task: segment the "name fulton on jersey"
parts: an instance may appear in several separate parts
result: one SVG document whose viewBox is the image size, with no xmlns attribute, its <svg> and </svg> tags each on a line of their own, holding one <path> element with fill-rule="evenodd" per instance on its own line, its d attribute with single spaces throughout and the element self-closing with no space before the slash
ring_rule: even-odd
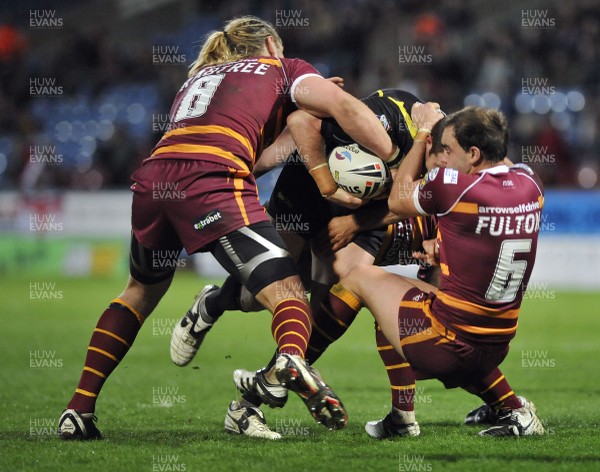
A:
<svg viewBox="0 0 600 472">
<path fill-rule="evenodd" d="M 476 234 L 482 234 L 482 232 L 486 232 L 493 236 L 528 234 L 538 233 L 540 228 L 541 216 L 541 205 L 539 201 L 534 201 L 512 207 L 501 207 L 479 206 L 478 209 L 479 214 L 478 221 L 475 231 Z M 482 213 L 490 213 L 503 216 L 492 216 L 482 215 Z M 501 214 L 509 214 L 506 216 Z"/>
</svg>

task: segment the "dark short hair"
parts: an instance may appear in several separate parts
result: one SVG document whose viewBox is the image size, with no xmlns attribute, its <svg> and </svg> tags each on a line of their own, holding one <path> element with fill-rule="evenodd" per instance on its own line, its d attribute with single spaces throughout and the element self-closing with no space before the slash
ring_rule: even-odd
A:
<svg viewBox="0 0 600 472">
<path fill-rule="evenodd" d="M 473 106 L 469 106 L 447 117 L 445 127 L 452 126 L 454 130 L 454 135 L 461 148 L 466 151 L 473 146 L 477 147 L 480 151 L 483 159 L 494 162 L 500 162 L 507 154 L 508 134 L 508 126 L 506 118 L 500 111 L 493 109 L 489 109 Z"/>
<path fill-rule="evenodd" d="M 442 135 L 446 125 L 447 118 L 445 117 L 440 120 L 436 122 L 431 131 L 431 135 L 432 145 L 430 153 L 437 154 L 443 152 L 444 148 L 441 142 Z"/>
</svg>

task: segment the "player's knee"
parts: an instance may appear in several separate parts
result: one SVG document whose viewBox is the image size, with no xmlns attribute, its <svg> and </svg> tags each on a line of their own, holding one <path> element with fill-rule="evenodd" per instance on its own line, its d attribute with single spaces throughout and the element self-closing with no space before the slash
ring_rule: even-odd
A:
<svg viewBox="0 0 600 472">
<path fill-rule="evenodd" d="M 304 111 L 299 110 L 290 114 L 287 118 L 287 124 L 292 131 L 304 130 L 316 128 L 321 121 Z"/>
<path fill-rule="evenodd" d="M 339 283 L 345 288 L 360 296 L 361 290 L 362 282 L 369 279 L 373 274 L 375 267 L 371 265 L 362 264 L 358 264 L 353 267 L 348 273 Z"/>
<path fill-rule="evenodd" d="M 168 289 L 172 280 L 172 277 L 163 281 L 149 285 L 141 282 L 130 276 L 125 290 L 119 298 L 123 300 L 140 314 L 144 319 L 148 317 L 156 307 Z"/>
</svg>

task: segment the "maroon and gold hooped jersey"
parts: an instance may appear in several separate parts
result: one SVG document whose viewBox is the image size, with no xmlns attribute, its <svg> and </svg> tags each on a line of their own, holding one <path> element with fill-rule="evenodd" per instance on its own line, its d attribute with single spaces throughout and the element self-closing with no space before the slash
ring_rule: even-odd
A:
<svg viewBox="0 0 600 472">
<path fill-rule="evenodd" d="M 514 337 L 518 323 L 518 316 L 524 290 L 529 280 L 534 265 L 543 204 L 543 188 L 538 178 L 527 166 L 519 165 L 509 168 L 503 164 L 472 174 L 462 173 L 450 168 L 437 168 L 428 173 L 415 191 L 414 200 L 417 209 L 423 214 L 438 215 L 439 229 L 438 240 L 440 248 L 441 282 L 438 293 L 432 305 L 432 312 L 446 327 L 467 342 L 482 344 L 504 344 Z"/>
<path fill-rule="evenodd" d="M 269 57 L 254 57 L 223 64 L 205 67 L 184 83 L 176 96 L 170 112 L 170 123 L 169 128 L 152 152 L 150 159 L 162 159 L 169 158 L 206 160 L 226 165 L 238 170 L 249 172 L 263 149 L 271 143 L 283 129 L 287 115 L 295 109 L 293 98 L 300 80 L 309 75 L 320 75 L 313 67 L 304 60 Z"/>
</svg>

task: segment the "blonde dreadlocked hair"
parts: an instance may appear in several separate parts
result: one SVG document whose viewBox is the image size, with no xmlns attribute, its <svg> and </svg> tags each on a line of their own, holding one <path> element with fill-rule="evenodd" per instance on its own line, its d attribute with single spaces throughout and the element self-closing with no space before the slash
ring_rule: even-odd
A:
<svg viewBox="0 0 600 472">
<path fill-rule="evenodd" d="M 282 47 L 282 41 L 272 24 L 254 16 L 242 16 L 230 20 L 221 31 L 212 32 L 208 35 L 196 60 L 191 66 L 188 76 L 193 76 L 201 69 L 209 65 L 215 65 L 233 61 L 248 57 L 258 56 L 262 54 L 265 40 L 270 35 L 278 45 Z"/>
</svg>

